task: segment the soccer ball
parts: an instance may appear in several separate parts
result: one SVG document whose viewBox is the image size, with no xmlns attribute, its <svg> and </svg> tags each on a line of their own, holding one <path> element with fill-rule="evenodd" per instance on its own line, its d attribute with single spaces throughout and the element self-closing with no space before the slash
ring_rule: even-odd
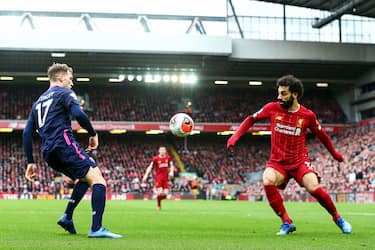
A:
<svg viewBox="0 0 375 250">
<path fill-rule="evenodd" d="M 178 113 L 174 115 L 170 120 L 169 126 L 171 131 L 175 136 L 182 137 L 188 136 L 192 131 L 194 127 L 194 123 L 192 119 L 188 114 L 184 113 Z"/>
</svg>

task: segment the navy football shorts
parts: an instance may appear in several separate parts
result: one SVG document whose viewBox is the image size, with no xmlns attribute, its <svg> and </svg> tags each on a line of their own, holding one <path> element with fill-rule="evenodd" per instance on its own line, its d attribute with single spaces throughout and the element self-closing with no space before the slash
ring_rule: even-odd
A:
<svg viewBox="0 0 375 250">
<path fill-rule="evenodd" d="M 62 147 L 58 147 L 54 149 L 50 152 L 43 153 L 44 160 L 48 163 L 50 167 L 51 167 L 57 171 L 62 173 L 69 177 L 73 180 L 80 179 L 85 177 L 91 167 L 96 167 L 96 162 L 79 146 L 74 142 L 69 145 Z"/>
</svg>

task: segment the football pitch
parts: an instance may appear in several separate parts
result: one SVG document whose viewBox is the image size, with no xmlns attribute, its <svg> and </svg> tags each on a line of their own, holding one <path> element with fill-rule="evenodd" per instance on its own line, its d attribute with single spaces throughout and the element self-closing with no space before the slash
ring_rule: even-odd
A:
<svg viewBox="0 0 375 250">
<path fill-rule="evenodd" d="M 317 203 L 285 203 L 297 227 L 297 232 L 283 237 L 275 235 L 281 223 L 266 202 L 209 201 L 164 201 L 162 211 L 155 211 L 155 201 L 107 201 L 106 212 L 104 218 L 104 226 L 116 233 L 123 234 L 124 239 L 88 239 L 87 235 L 91 220 L 90 201 L 82 201 L 75 213 L 74 220 L 78 235 L 70 235 L 57 226 L 56 222 L 65 209 L 66 201 L 44 200 L 0 200 L 0 249 L 142 249 L 293 249 L 375 249 L 375 204 L 338 204 L 338 208 L 342 215 L 353 225 L 353 233 L 345 236 L 332 221 L 327 212 Z"/>
</svg>

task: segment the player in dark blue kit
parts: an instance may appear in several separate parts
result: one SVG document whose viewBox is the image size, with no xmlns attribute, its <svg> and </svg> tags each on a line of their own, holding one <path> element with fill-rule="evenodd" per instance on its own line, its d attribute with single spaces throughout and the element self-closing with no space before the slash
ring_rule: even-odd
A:
<svg viewBox="0 0 375 250">
<path fill-rule="evenodd" d="M 28 180 L 34 181 L 36 176 L 36 165 L 33 158 L 32 149 L 32 138 L 34 131 L 37 131 L 42 140 L 42 146 L 41 150 L 45 161 L 54 169 L 65 174 L 73 180 L 80 180 L 75 186 L 65 212 L 57 223 L 66 230 L 72 234 L 76 234 L 76 232 L 72 218 L 74 210 L 90 186 L 92 189 L 92 225 L 87 237 L 100 238 L 121 238 L 122 236 L 111 232 L 102 226 L 102 218 L 104 211 L 106 199 L 106 182 L 95 162 L 87 153 L 95 150 L 98 146 L 98 136 L 91 124 L 87 116 L 82 110 L 77 101 L 76 95 L 71 89 L 73 85 L 73 69 L 65 64 L 53 63 L 48 70 L 48 75 L 50 82 L 50 88 L 42 94 L 32 106 L 32 110 L 23 133 L 23 142 L 28 164 L 25 176 Z M 71 118 L 75 118 L 82 127 L 87 130 L 90 136 L 88 148 L 84 151 L 74 139 L 71 126 Z"/>
</svg>

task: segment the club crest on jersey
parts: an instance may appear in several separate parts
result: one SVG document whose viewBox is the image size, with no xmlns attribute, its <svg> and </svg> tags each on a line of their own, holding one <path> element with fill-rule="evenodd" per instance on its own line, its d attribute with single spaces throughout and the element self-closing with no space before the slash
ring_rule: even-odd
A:
<svg viewBox="0 0 375 250">
<path fill-rule="evenodd" d="M 297 122 L 297 126 L 298 128 L 302 128 L 302 127 L 304 120 L 303 118 L 299 118 Z"/>
</svg>

